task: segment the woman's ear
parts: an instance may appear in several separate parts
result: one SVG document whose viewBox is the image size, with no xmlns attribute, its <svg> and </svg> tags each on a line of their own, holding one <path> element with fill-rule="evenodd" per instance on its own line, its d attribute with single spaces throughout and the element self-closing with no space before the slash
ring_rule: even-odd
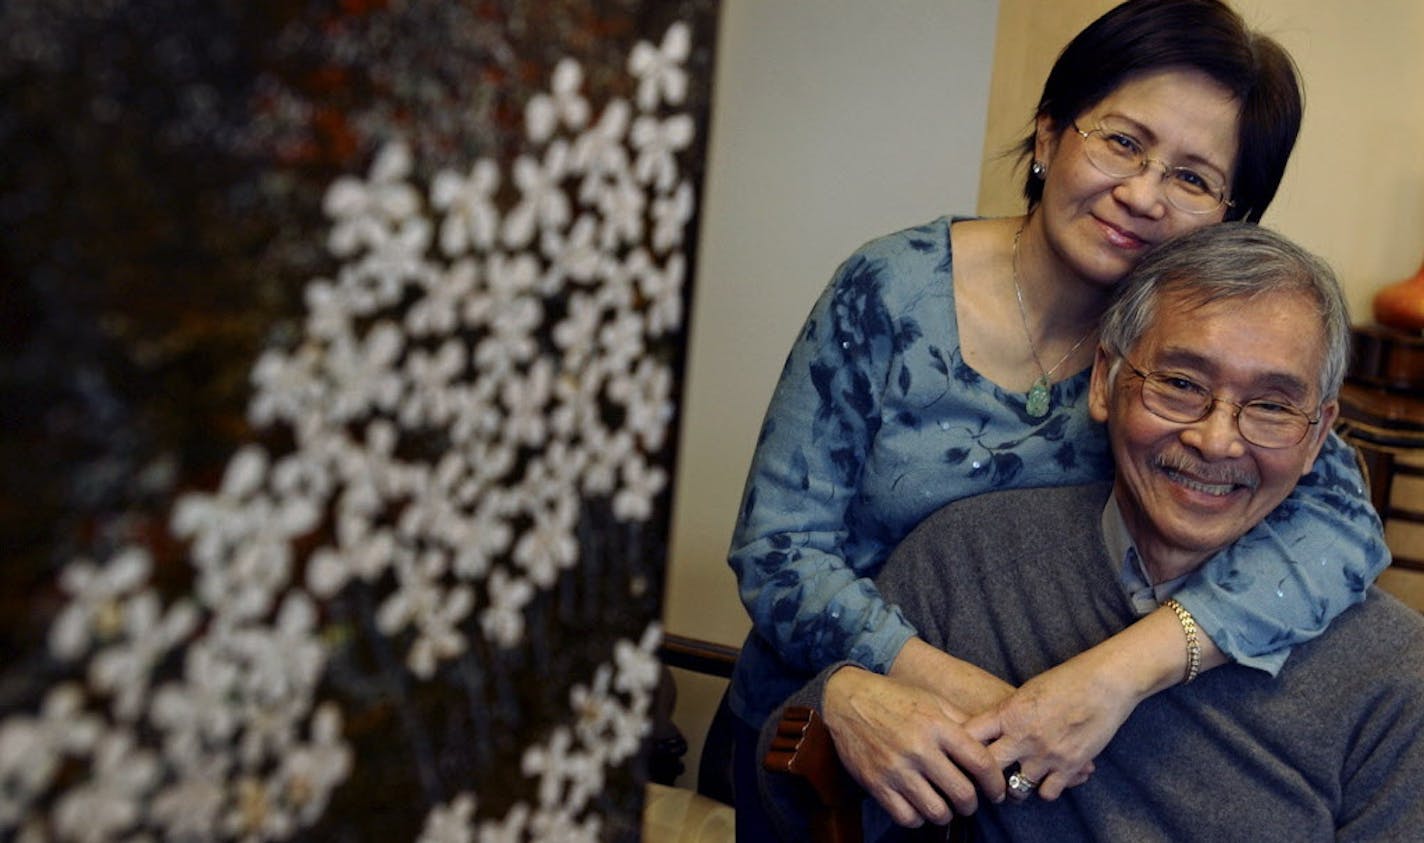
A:
<svg viewBox="0 0 1424 843">
<path fill-rule="evenodd" d="M 1039 162 L 1045 169 L 1049 168 L 1057 147 L 1061 135 L 1051 117 L 1041 114 L 1035 118 L 1035 138 L 1034 161 Z"/>
</svg>

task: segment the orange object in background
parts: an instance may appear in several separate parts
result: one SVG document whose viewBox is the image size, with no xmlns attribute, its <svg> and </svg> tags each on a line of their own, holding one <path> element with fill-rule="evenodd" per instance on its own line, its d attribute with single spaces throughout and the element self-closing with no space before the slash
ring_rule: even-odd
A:
<svg viewBox="0 0 1424 843">
<path fill-rule="evenodd" d="M 1377 293 L 1373 300 L 1373 314 L 1376 321 L 1382 325 L 1417 334 L 1424 333 L 1424 264 L 1412 277 L 1385 287 Z"/>
</svg>

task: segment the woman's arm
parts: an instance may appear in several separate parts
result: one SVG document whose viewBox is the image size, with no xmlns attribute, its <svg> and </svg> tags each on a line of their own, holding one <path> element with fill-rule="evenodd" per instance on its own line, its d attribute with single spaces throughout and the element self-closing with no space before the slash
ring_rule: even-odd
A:
<svg viewBox="0 0 1424 843">
<path fill-rule="evenodd" d="M 809 673 L 840 660 L 852 660 L 879 672 L 887 670 L 902 645 L 915 632 L 899 610 L 887 605 L 868 578 L 874 571 L 855 570 L 843 555 L 851 536 L 846 513 L 858 490 L 870 444 L 879 429 L 881 397 L 894 348 L 894 327 L 881 297 L 880 263 L 858 255 L 843 264 L 813 309 L 787 359 L 759 436 L 728 559 L 738 578 L 740 593 L 758 633 L 768 640 L 786 662 Z"/>
<path fill-rule="evenodd" d="M 1186 674 L 1188 649 L 1182 623 L 1170 608 L 1160 607 L 1132 625 L 1094 647 L 1030 679 L 996 707 L 970 720 L 964 728 L 980 740 L 990 742 L 989 748 L 1002 768 L 1019 761 L 1023 773 L 1039 783 L 1038 796 L 1055 800 L 1065 788 L 1087 780 L 1082 770 L 1099 754 L 1138 704 L 1147 697 L 1181 682 Z M 1208 637 L 1198 634 L 1202 672 L 1223 664 L 1227 659 Z"/>
<path fill-rule="evenodd" d="M 1379 518 L 1369 502 L 1352 448 L 1331 432 L 1311 472 L 1300 480 L 1292 494 L 1263 521 L 1230 547 L 1209 560 L 1175 595 L 1212 639 L 1233 661 L 1275 673 L 1287 658 L 1290 648 L 1318 636 L 1342 611 L 1363 599 L 1366 590 L 1390 561 Z"/>
</svg>

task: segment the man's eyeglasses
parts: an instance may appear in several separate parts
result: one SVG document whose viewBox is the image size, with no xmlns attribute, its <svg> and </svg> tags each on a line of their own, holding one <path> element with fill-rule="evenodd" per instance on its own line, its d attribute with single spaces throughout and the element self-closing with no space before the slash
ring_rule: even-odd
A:
<svg viewBox="0 0 1424 843">
<path fill-rule="evenodd" d="M 1210 214 L 1224 204 L 1230 208 L 1234 203 L 1226 199 L 1226 187 L 1188 167 L 1172 167 L 1162 161 L 1148 157 L 1142 143 L 1124 131 L 1100 126 L 1085 132 L 1074 123 L 1073 128 L 1083 139 L 1085 153 L 1090 163 L 1102 173 L 1114 178 L 1132 178 L 1144 172 L 1150 163 L 1155 163 L 1163 169 L 1164 195 L 1169 204 L 1181 211 L 1192 214 Z"/>
<path fill-rule="evenodd" d="M 1286 448 L 1300 443 L 1312 427 L 1320 422 L 1319 412 L 1314 418 L 1292 405 L 1267 399 L 1255 399 L 1241 404 L 1215 396 L 1205 387 L 1178 373 L 1164 370 L 1144 373 L 1123 356 L 1122 361 L 1144 382 L 1140 394 L 1143 406 L 1151 413 L 1169 421 L 1186 424 L 1198 422 L 1208 417 L 1218 402 L 1235 407 L 1234 418 L 1242 438 L 1254 445 L 1265 448 Z"/>
</svg>

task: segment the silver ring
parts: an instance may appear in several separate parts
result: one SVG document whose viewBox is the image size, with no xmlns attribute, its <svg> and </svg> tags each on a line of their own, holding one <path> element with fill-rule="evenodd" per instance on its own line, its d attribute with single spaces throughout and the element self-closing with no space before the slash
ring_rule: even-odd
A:
<svg viewBox="0 0 1424 843">
<path fill-rule="evenodd" d="M 1026 799 L 1034 794 L 1040 783 L 1017 771 L 1009 775 L 1007 779 L 1007 787 L 1011 795 L 1017 798 Z"/>
</svg>

